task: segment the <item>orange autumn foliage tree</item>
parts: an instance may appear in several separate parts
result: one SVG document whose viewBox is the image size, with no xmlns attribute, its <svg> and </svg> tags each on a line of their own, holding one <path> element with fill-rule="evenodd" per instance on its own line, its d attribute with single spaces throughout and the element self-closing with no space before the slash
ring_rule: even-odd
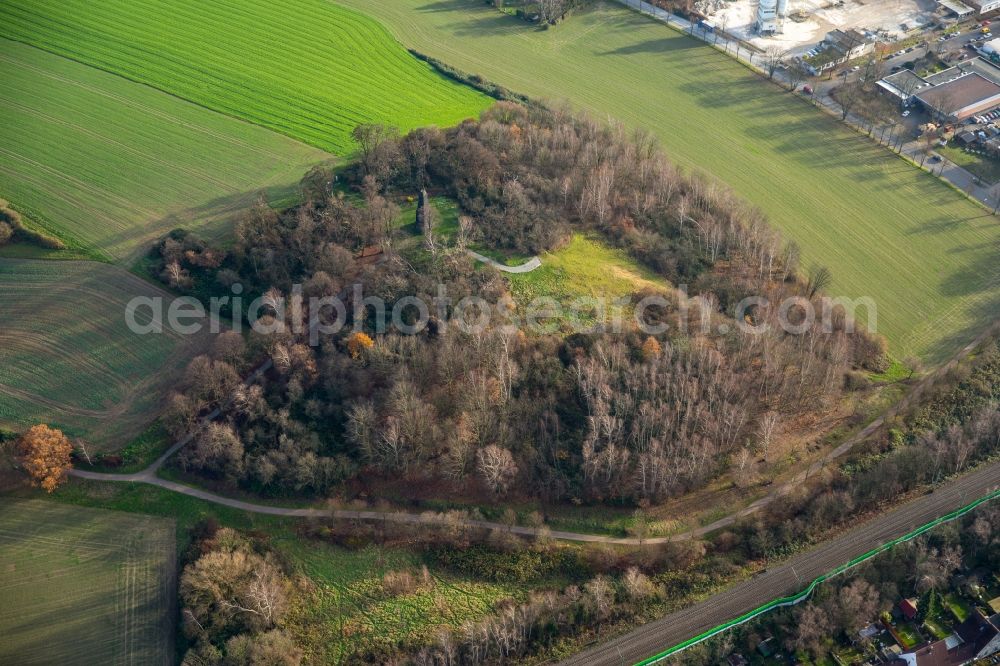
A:
<svg viewBox="0 0 1000 666">
<path fill-rule="evenodd" d="M 642 346 L 642 350 L 643 360 L 650 361 L 660 356 L 662 352 L 662 348 L 659 342 L 653 337 L 649 335 Z"/>
<path fill-rule="evenodd" d="M 374 344 L 372 338 L 363 332 L 355 332 L 348 338 L 347 343 L 348 350 L 352 358 L 357 359 L 365 349 L 371 348 Z"/>
<path fill-rule="evenodd" d="M 31 478 L 32 484 L 45 490 L 50 493 L 66 480 L 67 475 L 72 466 L 71 460 L 72 446 L 66 436 L 59 430 L 40 423 L 31 428 L 20 437 L 16 445 L 16 454 Z"/>
</svg>

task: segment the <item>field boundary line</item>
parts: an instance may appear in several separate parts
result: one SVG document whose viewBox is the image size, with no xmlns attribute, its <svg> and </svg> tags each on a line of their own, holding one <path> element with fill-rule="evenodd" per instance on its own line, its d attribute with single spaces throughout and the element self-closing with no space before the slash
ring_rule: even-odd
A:
<svg viewBox="0 0 1000 666">
<path fill-rule="evenodd" d="M 18 59 L 0 54 L 0 61 L 6 61 L 43 76 L 66 84 L 76 86 L 93 94 L 104 97 L 183 128 L 206 135 L 245 149 L 256 152 L 278 161 L 286 157 L 259 145 L 217 132 L 207 127 L 186 121 L 163 111 L 97 86 L 68 78 Z M 78 60 L 23 41 L 3 37 L 2 39 L 75 63 L 143 87 L 150 91 L 168 96 L 203 109 L 207 108 L 151 85 L 130 79 L 105 69 L 91 65 Z M 260 128 L 262 126 L 237 118 L 249 127 Z M 296 139 L 292 141 L 311 148 L 316 148 Z M 228 118 L 236 118 L 214 110 L 212 112 Z M 279 136 L 287 137 L 281 133 L 273 132 Z"/>
</svg>

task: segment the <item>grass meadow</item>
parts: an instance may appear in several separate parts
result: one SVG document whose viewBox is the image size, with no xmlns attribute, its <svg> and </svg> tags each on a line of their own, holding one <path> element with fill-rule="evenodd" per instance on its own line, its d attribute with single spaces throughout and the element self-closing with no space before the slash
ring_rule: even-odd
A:
<svg viewBox="0 0 1000 666">
<path fill-rule="evenodd" d="M 163 295 L 159 289 L 120 268 L 95 262 L 0 259 L 0 293 L 4 319 L 0 331 L 0 425 L 17 431 L 40 421 L 62 428 L 69 435 L 86 439 L 95 450 L 112 450 L 139 434 L 161 407 L 162 393 L 190 357 L 199 351 L 206 341 L 202 335 L 183 337 L 167 333 L 142 336 L 129 332 L 124 319 L 125 305 L 132 297 Z"/>
<path fill-rule="evenodd" d="M 0 5 L 0 35 L 39 47 L 152 86 L 211 109 L 243 119 L 340 155 L 354 151 L 349 132 L 362 122 L 385 122 L 406 130 L 428 124 L 451 125 L 476 114 L 492 101 L 486 96 L 448 80 L 401 48 L 384 28 L 367 16 L 324 0 L 291 0 L 277 4 L 262 0 L 224 0 L 208 3 L 192 0 L 11 0 Z"/>
<path fill-rule="evenodd" d="M 258 192 L 270 188 L 272 198 L 293 187 L 311 165 L 331 158 L 328 154 L 273 132 L 221 115 L 136 83 L 26 45 L 0 38 L 0 116 L 0 193 L 35 224 L 85 256 L 116 261 L 131 261 L 147 242 L 180 225 L 217 238 L 230 229 L 232 214 L 249 206 Z"/>
<path fill-rule="evenodd" d="M 511 282 L 512 293 L 517 301 L 524 303 L 539 297 L 551 297 L 560 302 L 569 302 L 577 298 L 603 298 L 612 299 L 631 296 L 645 289 L 664 292 L 670 290 L 670 284 L 632 259 L 625 251 L 612 248 L 601 241 L 582 234 L 574 234 L 566 246 L 540 255 L 542 266 L 527 273 L 505 275 Z"/>
<path fill-rule="evenodd" d="M 892 353 L 900 360 L 913 353 L 935 363 L 948 357 L 1000 315 L 1000 226 L 998 220 L 940 181 L 920 171 L 797 98 L 777 88 L 711 47 L 609 1 L 598 4 L 545 31 L 504 15 L 476 0 L 428 3 L 424 0 L 339 0 L 382 20 L 403 44 L 522 93 L 560 103 L 651 130 L 674 161 L 687 168 L 704 170 L 762 209 L 786 237 L 801 244 L 804 265 L 823 264 L 834 270 L 833 296 L 870 296 L 878 303 L 877 329 L 889 339 Z"/>
<path fill-rule="evenodd" d="M 171 520 L 36 500 L 14 500 L 0 496 L 0 637 L 0 664 L 142 664 L 166 666 L 174 662 L 174 623 L 176 584 L 176 566 L 173 524 Z"/>
<path fill-rule="evenodd" d="M 491 613 L 496 605 L 504 599 L 521 599 L 527 594 L 522 586 L 472 580 L 443 571 L 429 570 L 430 583 L 396 596 L 385 593 L 382 576 L 389 571 L 407 571 L 419 578 L 422 564 L 419 556 L 407 550 L 371 545 L 359 550 L 351 550 L 323 543 L 289 539 L 272 541 L 274 545 L 297 570 L 313 582 L 314 588 L 310 602 L 295 610 L 292 620 L 293 632 L 307 653 L 309 663 L 345 663 L 350 656 L 382 648 L 390 648 L 402 641 L 413 643 L 430 642 L 441 627 L 458 628 L 466 621 L 479 619 Z"/>
<path fill-rule="evenodd" d="M 87 513 L 86 507 L 101 507 L 138 514 L 128 518 L 157 520 L 143 515 L 170 517 L 175 522 L 177 556 L 189 546 L 190 528 L 210 516 L 223 525 L 252 532 L 268 541 L 293 571 L 311 580 L 301 604 L 294 605 L 287 623 L 298 644 L 305 650 L 307 663 L 358 663 L 358 652 L 431 637 L 441 626 L 458 627 L 465 621 L 478 619 L 492 612 L 496 603 L 504 598 L 523 599 L 527 592 L 527 586 L 479 580 L 431 566 L 431 584 L 398 596 L 388 595 L 381 584 L 385 572 L 406 570 L 419 577 L 423 559 L 419 553 L 400 548 L 370 545 L 355 551 L 299 535 L 303 521 L 246 512 L 216 505 L 145 484 L 112 484 L 75 479 L 56 490 L 50 501 L 36 504 L 55 504 L 69 511 Z M 37 497 L 41 492 L 20 487 L 0 496 L 0 527 L 5 503 Z M 531 585 L 545 586 L 545 580 Z M 0 555 L 4 546 L 0 535 Z"/>
</svg>

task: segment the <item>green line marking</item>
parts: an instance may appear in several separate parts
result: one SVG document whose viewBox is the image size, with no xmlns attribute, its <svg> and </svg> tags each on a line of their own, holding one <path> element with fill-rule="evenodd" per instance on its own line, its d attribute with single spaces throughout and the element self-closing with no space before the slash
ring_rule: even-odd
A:
<svg viewBox="0 0 1000 666">
<path fill-rule="evenodd" d="M 808 598 L 818 585 L 902 543 L 909 541 L 942 524 L 956 519 L 973 510 L 983 503 L 1000 498 L 1000 490 L 996 490 L 955 511 L 940 517 L 906 534 L 867 552 L 815 579 L 803 590 L 797 594 L 773 600 L 735 619 L 728 621 L 653 656 L 636 663 L 635 666 L 645 666 L 659 662 L 670 656 L 734 627 L 747 622 L 778 607 L 794 605 Z"/>
</svg>

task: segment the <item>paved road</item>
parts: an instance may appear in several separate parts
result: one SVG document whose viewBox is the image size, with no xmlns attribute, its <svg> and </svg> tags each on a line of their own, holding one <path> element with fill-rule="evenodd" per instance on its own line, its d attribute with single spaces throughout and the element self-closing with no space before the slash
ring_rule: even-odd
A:
<svg viewBox="0 0 1000 666">
<path fill-rule="evenodd" d="M 1000 463 L 996 463 L 960 478 L 931 494 L 922 496 L 856 527 L 838 537 L 823 543 L 750 580 L 736 585 L 702 602 L 649 623 L 630 633 L 580 653 L 562 663 L 567 665 L 614 666 L 633 664 L 700 634 L 724 622 L 734 619 L 779 597 L 798 592 L 814 579 L 859 556 L 920 526 L 960 508 L 1000 488 Z"/>
<path fill-rule="evenodd" d="M 763 76 L 767 76 L 760 56 L 745 45 L 704 29 L 642 0 L 616 0 L 616 1 L 712 45 L 753 69 Z M 925 163 L 921 168 L 949 182 L 972 198 L 992 209 L 1000 199 L 1000 184 L 983 184 L 969 172 L 957 164 L 945 160 L 937 164 Z M 840 119 L 842 114 L 840 105 L 828 95 L 831 90 L 844 81 L 840 76 L 823 77 L 816 79 L 813 83 L 815 94 L 814 99 L 820 106 Z M 927 35 L 930 42 L 929 48 L 939 53 L 961 51 L 968 57 L 976 57 L 974 53 L 964 48 L 965 44 L 980 33 L 967 31 L 944 42 L 937 42 L 933 35 Z M 925 54 L 928 48 L 920 46 L 908 53 L 891 57 L 885 61 L 887 67 L 900 66 Z M 902 147 L 901 152 L 920 166 L 922 158 L 923 145 L 917 140 L 909 140 Z M 851 112 L 846 121 L 861 132 L 869 125 L 855 114 Z M 775 71 L 775 80 L 787 85 L 787 77 L 781 69 Z"/>
</svg>

